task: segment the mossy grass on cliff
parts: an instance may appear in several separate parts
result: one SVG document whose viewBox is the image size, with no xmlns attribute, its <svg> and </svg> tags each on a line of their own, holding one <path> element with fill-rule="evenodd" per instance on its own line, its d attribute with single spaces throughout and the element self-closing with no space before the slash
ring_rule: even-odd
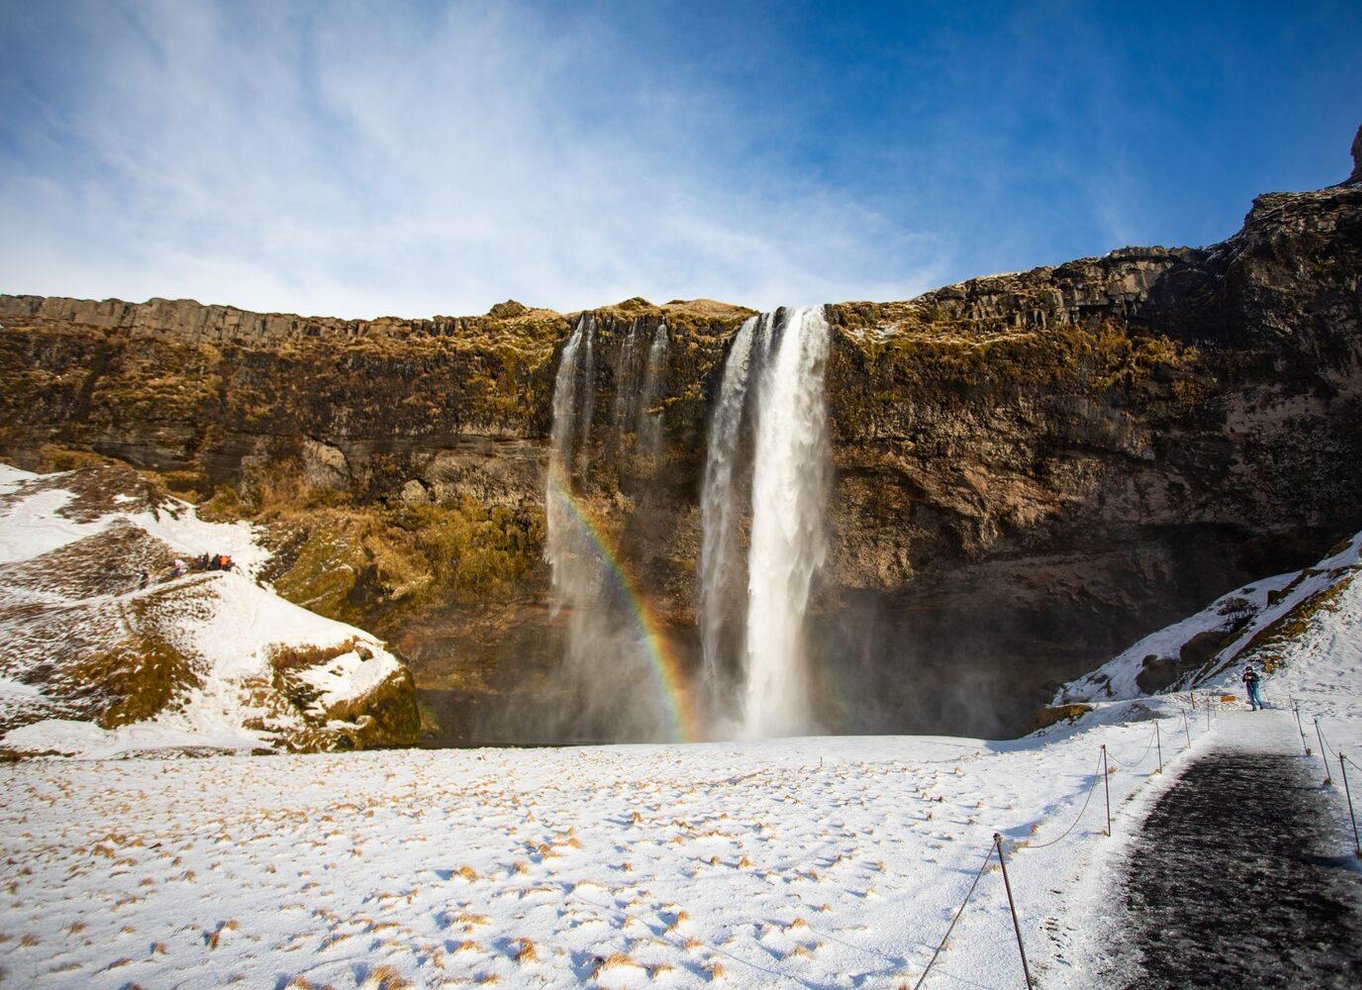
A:
<svg viewBox="0 0 1362 990">
<path fill-rule="evenodd" d="M 450 602 L 490 602 L 514 597 L 540 560 L 544 534 L 543 513 L 529 509 L 485 504 L 469 498 L 426 504 L 385 503 L 358 499 L 347 493 L 311 488 L 305 482 L 300 465 L 295 461 L 276 464 L 244 494 L 224 485 L 199 510 L 204 518 L 219 521 L 246 519 L 259 525 L 277 554 L 267 574 L 279 594 L 320 614 L 353 622 L 418 614 L 430 605 Z"/>
</svg>

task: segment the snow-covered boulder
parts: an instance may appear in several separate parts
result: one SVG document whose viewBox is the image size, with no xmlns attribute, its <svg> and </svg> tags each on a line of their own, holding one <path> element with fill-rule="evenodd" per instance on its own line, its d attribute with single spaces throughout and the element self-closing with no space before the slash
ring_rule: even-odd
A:
<svg viewBox="0 0 1362 990">
<path fill-rule="evenodd" d="M 410 671 L 381 642 L 361 630 L 311 613 L 256 583 L 255 576 L 268 558 L 246 524 L 223 525 L 199 520 L 192 506 L 159 493 L 130 469 L 101 464 L 53 475 L 38 475 L 0 466 L 0 749 L 105 756 L 164 749 L 308 751 L 411 743 L 420 729 Z M 206 557 L 228 554 L 235 566 L 229 571 L 204 569 Z"/>
</svg>

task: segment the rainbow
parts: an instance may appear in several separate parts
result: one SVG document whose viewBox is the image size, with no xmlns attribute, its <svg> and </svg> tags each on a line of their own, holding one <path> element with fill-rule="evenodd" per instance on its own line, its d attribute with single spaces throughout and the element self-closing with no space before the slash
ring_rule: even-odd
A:
<svg viewBox="0 0 1362 990">
<path fill-rule="evenodd" d="M 596 548 L 608 574 L 623 592 L 631 610 L 655 680 L 669 717 L 674 742 L 698 742 L 703 736 L 690 696 L 683 667 L 674 650 L 660 631 L 662 627 L 645 596 L 639 590 L 639 583 L 629 572 L 621 557 L 612 547 L 608 537 L 592 519 L 588 511 L 559 479 L 551 476 L 560 472 L 551 472 L 550 484 Z"/>
</svg>

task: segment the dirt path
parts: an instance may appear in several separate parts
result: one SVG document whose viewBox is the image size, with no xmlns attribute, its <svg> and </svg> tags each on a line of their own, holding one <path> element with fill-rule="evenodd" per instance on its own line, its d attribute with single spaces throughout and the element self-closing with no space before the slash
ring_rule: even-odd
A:
<svg viewBox="0 0 1362 990">
<path fill-rule="evenodd" d="M 1129 864 L 1122 929 L 1131 933 L 1119 950 L 1111 985 L 1126 988 L 1354 988 L 1362 986 L 1362 880 L 1320 787 L 1320 763 L 1295 756 L 1223 748 L 1200 759 L 1158 803 L 1136 839 Z"/>
</svg>

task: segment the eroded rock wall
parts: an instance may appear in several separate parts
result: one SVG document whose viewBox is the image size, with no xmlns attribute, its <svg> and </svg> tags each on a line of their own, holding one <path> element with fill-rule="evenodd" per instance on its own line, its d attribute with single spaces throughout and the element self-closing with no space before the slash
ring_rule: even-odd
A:
<svg viewBox="0 0 1362 990">
<path fill-rule="evenodd" d="M 1055 683 L 1088 669 L 1142 635 L 1260 574 L 1302 566 L 1362 522 L 1355 466 L 1362 451 L 1359 329 L 1362 324 L 1362 187 L 1347 187 L 1259 197 L 1240 234 L 1208 249 L 1130 248 L 1052 268 L 970 280 L 902 303 L 845 303 L 828 308 L 834 336 L 827 381 L 834 445 L 831 556 L 816 596 L 815 631 L 826 725 L 846 731 L 943 730 L 996 734 L 1022 730 Z M 561 630 L 549 610 L 542 553 L 544 476 L 553 376 L 572 318 L 506 303 L 485 317 L 358 322 L 257 314 L 184 302 L 123 303 L 0 297 L 3 452 L 23 463 L 66 447 L 91 448 L 157 471 L 225 513 L 253 514 L 277 533 L 279 582 L 294 598 L 395 639 L 453 739 L 501 737 L 519 731 L 504 702 L 532 685 L 557 655 Z M 676 650 L 694 657 L 695 572 L 706 419 L 728 340 L 750 311 L 704 302 L 656 306 L 633 300 L 597 312 L 600 346 L 589 472 L 582 497 L 665 619 Z M 663 439 L 655 457 L 640 457 L 637 434 L 615 414 L 627 334 L 650 334 L 665 321 L 672 341 L 659 397 Z"/>
</svg>

